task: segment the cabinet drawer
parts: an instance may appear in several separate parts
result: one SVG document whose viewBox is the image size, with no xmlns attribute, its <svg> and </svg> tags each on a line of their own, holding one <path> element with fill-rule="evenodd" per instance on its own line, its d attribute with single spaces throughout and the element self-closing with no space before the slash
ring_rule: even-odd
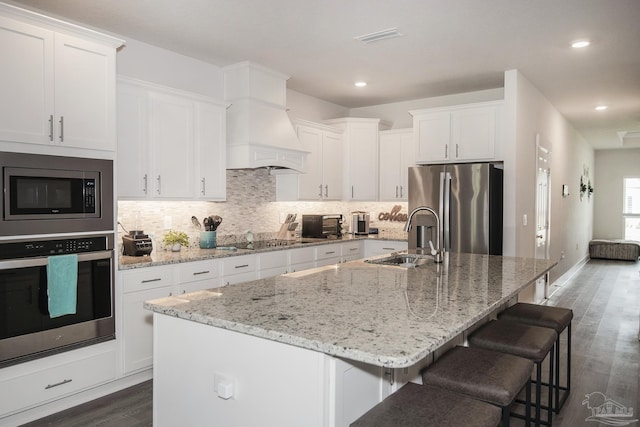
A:
<svg viewBox="0 0 640 427">
<path fill-rule="evenodd" d="M 161 267 L 159 268 L 147 268 L 129 271 L 121 272 L 123 279 L 123 290 L 125 293 L 173 285 L 174 282 L 172 269 L 167 267 Z"/>
<path fill-rule="evenodd" d="M 230 257 L 221 260 L 222 269 L 221 272 L 223 276 L 227 276 L 237 274 L 241 274 L 253 271 L 255 272 L 256 268 L 256 255 L 242 255 L 244 256 Z"/>
<path fill-rule="evenodd" d="M 185 283 L 219 277 L 219 265 L 217 260 L 206 260 L 204 261 L 198 261 L 181 264 L 180 263 L 178 271 L 179 283 Z"/>
<path fill-rule="evenodd" d="M 362 242 L 351 242 L 347 243 L 342 243 L 342 256 L 347 257 L 351 260 L 358 259 L 363 257 L 362 252 Z"/>
<path fill-rule="evenodd" d="M 287 251 L 285 250 L 273 251 L 275 252 L 263 253 L 258 255 L 259 263 L 259 269 L 261 270 L 275 268 L 285 266 L 287 265 Z"/>
<path fill-rule="evenodd" d="M 307 247 L 301 248 L 293 249 L 289 251 L 289 264 L 293 264 L 310 263 L 315 261 L 315 247 Z"/>
<path fill-rule="evenodd" d="M 329 245 L 324 245 L 316 247 L 316 259 L 321 260 L 328 259 L 341 256 L 341 244 L 333 244 Z"/>
<path fill-rule="evenodd" d="M 0 414 L 6 414 L 67 395 L 114 379 L 116 372 L 116 362 L 115 350 L 91 356 L 61 365 L 29 373 L 2 381 L 0 388 Z"/>
</svg>

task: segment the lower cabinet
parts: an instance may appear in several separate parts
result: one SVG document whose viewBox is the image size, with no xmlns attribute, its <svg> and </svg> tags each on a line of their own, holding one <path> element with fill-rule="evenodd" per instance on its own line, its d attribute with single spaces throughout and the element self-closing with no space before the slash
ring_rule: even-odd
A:
<svg viewBox="0 0 640 427">
<path fill-rule="evenodd" d="M 288 254 L 286 250 L 278 250 L 278 251 L 262 253 L 257 255 L 258 259 L 258 279 L 266 278 L 276 276 L 287 273 L 289 271 L 288 264 Z"/>
<path fill-rule="evenodd" d="M 403 251 L 408 249 L 408 243 L 405 241 L 396 241 L 374 240 L 366 240 L 364 247 L 364 252 L 363 257 L 365 258 L 378 255 L 388 254 L 396 252 Z"/>
<path fill-rule="evenodd" d="M 65 353 L 7 368 L 3 368 L 0 372 L 0 416 L 4 416 L 72 394 L 116 379 L 116 347 L 115 342 L 108 342 Z"/>
<path fill-rule="evenodd" d="M 329 244 L 318 246 L 316 248 L 316 267 L 320 267 L 339 263 L 341 262 L 342 252 L 342 243 L 336 243 L 334 244 Z"/>
<path fill-rule="evenodd" d="M 357 241 L 342 243 L 341 252 L 341 262 L 345 262 L 357 260 L 363 258 L 363 241 Z"/>
<path fill-rule="evenodd" d="M 224 258 L 220 260 L 221 267 L 222 285 L 228 285 L 235 284 L 253 280 L 255 280 L 257 276 L 256 272 L 257 262 L 256 255 L 241 255 L 232 257 Z"/>
</svg>

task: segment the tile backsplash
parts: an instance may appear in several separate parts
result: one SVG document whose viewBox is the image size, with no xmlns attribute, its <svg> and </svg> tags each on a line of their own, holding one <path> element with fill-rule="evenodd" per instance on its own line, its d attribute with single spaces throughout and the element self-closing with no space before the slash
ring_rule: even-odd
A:
<svg viewBox="0 0 640 427">
<path fill-rule="evenodd" d="M 143 230 L 158 242 L 169 229 L 184 231 L 190 236 L 192 244 L 196 246 L 199 232 L 192 224 L 191 217 L 195 216 L 202 223 L 204 218 L 211 215 L 220 215 L 223 220 L 217 231 L 219 244 L 242 240 L 246 231 L 252 231 L 256 240 L 274 238 L 288 213 L 296 213 L 299 220 L 303 214 L 332 214 L 341 213 L 348 219 L 351 211 L 363 211 L 371 213 L 371 226 L 379 228 L 381 232 L 401 232 L 404 222 L 400 221 L 378 221 L 379 214 L 389 212 L 398 204 L 401 208 L 401 213 L 407 213 L 407 202 L 276 202 L 276 178 L 265 169 L 242 169 L 240 170 L 227 170 L 227 200 L 223 202 L 193 201 L 118 201 L 118 220 L 122 226 L 118 231 L 129 230 Z"/>
</svg>

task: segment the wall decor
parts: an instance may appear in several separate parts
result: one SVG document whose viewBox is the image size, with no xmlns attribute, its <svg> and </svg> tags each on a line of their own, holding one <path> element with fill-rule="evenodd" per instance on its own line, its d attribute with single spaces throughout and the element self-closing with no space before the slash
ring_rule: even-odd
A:
<svg viewBox="0 0 640 427">
<path fill-rule="evenodd" d="M 587 191 L 587 187 L 584 183 L 584 180 L 582 176 L 580 178 L 580 186 L 579 184 L 580 192 L 580 199 L 582 202 L 585 192 Z"/>
<path fill-rule="evenodd" d="M 390 212 L 380 212 L 378 216 L 378 220 L 383 221 L 393 221 L 406 222 L 408 218 L 408 214 L 404 213 L 400 213 L 402 206 L 400 205 L 395 205 Z"/>
</svg>

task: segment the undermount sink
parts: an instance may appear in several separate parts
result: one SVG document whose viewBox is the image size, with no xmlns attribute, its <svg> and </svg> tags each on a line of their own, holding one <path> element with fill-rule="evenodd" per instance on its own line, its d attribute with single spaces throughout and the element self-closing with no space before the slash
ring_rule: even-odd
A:
<svg viewBox="0 0 640 427">
<path fill-rule="evenodd" d="M 375 259 L 369 259 L 364 261 L 368 263 L 403 267 L 410 268 L 418 267 L 424 265 L 428 263 L 433 263 L 433 256 L 428 255 L 408 254 L 396 254 L 388 257 Z"/>
</svg>

